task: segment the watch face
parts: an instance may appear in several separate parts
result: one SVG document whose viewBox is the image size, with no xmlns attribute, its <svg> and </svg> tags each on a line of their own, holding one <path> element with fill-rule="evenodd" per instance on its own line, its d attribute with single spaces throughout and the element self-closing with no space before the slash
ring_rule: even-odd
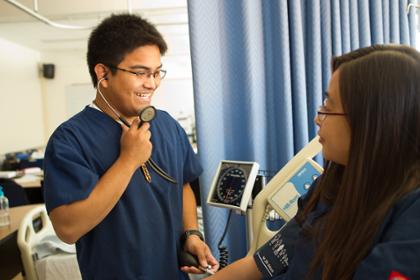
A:
<svg viewBox="0 0 420 280">
<path fill-rule="evenodd" d="M 247 180 L 247 172 L 243 168 L 239 167 L 230 167 L 222 170 L 221 174 L 217 183 L 215 194 L 215 202 L 218 202 L 231 205 L 239 206 L 240 204 L 243 193 L 244 192 Z"/>
</svg>

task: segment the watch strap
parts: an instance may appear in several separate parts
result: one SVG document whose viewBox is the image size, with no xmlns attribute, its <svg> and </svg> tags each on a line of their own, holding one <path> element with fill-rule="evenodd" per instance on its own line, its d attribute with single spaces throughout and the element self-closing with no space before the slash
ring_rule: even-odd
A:
<svg viewBox="0 0 420 280">
<path fill-rule="evenodd" d="M 186 241 L 190 235 L 195 235 L 199 237 L 202 241 L 204 241 L 204 237 L 202 233 L 198 230 L 192 229 L 194 230 L 188 230 L 184 232 L 181 236 L 180 242 L 183 247 Z"/>
</svg>

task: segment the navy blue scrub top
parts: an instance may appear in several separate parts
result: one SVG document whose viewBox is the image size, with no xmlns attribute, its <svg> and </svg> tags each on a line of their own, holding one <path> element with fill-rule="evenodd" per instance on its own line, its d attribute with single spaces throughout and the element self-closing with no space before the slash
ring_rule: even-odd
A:
<svg viewBox="0 0 420 280">
<path fill-rule="evenodd" d="M 391 210 L 388 214 L 376 237 L 376 241 L 369 254 L 358 266 L 353 279 L 395 279 L 391 276 L 401 276 L 406 278 L 394 278 L 398 279 L 420 279 L 420 188 L 404 196 Z M 306 273 L 313 258 L 315 250 L 315 244 L 303 234 L 301 226 L 293 218 L 268 242 L 255 252 L 254 259 L 258 268 L 264 275 L 263 279 L 288 280 L 300 280 L 305 279 Z M 314 211 L 309 215 L 303 226 L 311 225 L 322 215 L 328 212 L 329 208 L 319 202 Z M 302 211 L 314 188 L 312 187 L 308 193 L 298 201 L 298 211 Z M 318 275 L 314 275 L 312 279 L 321 279 L 320 270 Z"/>
<path fill-rule="evenodd" d="M 177 258 L 177 251 L 180 247 L 179 238 L 183 231 L 182 206 L 183 183 L 194 181 L 201 173 L 202 169 L 183 129 L 168 113 L 158 110 L 155 119 L 150 123 L 153 147 L 152 158 L 160 167 L 177 180 L 178 184 L 174 184 L 165 180 L 149 168 L 152 179 L 151 184 L 147 183 L 141 171 L 137 169 L 119 201 L 105 219 L 89 232 L 78 240 L 76 244 L 78 261 L 83 279 L 188 279 L 186 274 L 180 271 Z M 119 156 L 121 131 L 121 125 L 102 112 L 87 106 L 83 111 L 58 127 L 51 137 L 46 149 L 45 160 L 45 180 L 44 184 L 46 205 L 49 212 L 59 206 L 87 198 L 100 178 Z"/>
</svg>

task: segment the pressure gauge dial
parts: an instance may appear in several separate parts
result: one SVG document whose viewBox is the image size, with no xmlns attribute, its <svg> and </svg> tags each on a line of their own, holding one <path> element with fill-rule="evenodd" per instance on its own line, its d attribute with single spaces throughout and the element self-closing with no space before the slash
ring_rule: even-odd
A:
<svg viewBox="0 0 420 280">
<path fill-rule="evenodd" d="M 232 161 L 222 160 L 219 165 L 213 180 L 207 200 L 207 203 L 214 206 L 229 208 L 245 212 L 249 203 L 253 186 L 254 185 L 258 170 L 258 164 L 254 162 Z"/>
<path fill-rule="evenodd" d="M 233 168 L 229 168 L 222 174 L 216 187 L 217 197 L 218 197 L 218 201 L 224 203 L 239 206 L 245 187 L 247 179 L 245 171 L 241 168 L 235 167 L 231 167 Z"/>
</svg>

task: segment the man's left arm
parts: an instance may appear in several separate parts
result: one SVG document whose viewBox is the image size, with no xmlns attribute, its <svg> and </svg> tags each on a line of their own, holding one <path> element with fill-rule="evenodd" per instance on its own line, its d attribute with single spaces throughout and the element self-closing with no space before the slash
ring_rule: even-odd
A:
<svg viewBox="0 0 420 280">
<path fill-rule="evenodd" d="M 199 236 L 194 234 L 190 234 L 186 239 L 184 245 L 184 249 L 197 257 L 200 265 L 204 268 L 207 268 L 209 264 L 212 268 L 211 271 L 217 271 L 219 265 L 217 261 L 212 254 L 209 248 L 205 243 Z M 194 230 L 198 231 L 197 212 L 197 206 L 195 198 L 194 193 L 189 183 L 185 183 L 183 187 L 183 225 L 184 231 Z M 182 267 L 181 270 L 187 273 L 200 274 L 204 272 L 194 267 Z"/>
</svg>

